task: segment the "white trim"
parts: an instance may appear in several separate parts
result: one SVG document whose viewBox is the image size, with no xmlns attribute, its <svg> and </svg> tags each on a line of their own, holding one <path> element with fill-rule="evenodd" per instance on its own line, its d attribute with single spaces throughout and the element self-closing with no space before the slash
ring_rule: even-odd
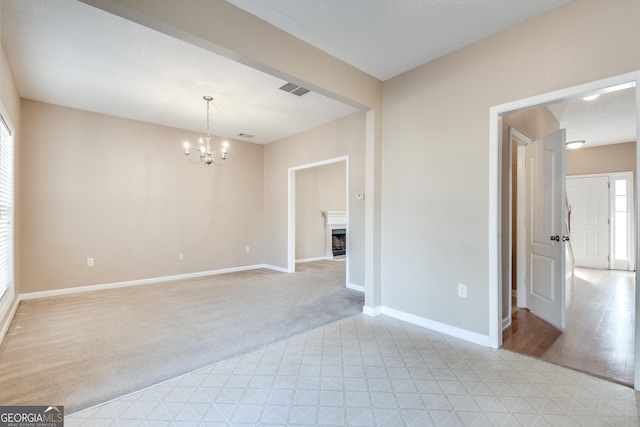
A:
<svg viewBox="0 0 640 427">
<path fill-rule="evenodd" d="M 303 259 L 299 259 L 295 261 L 297 265 L 297 263 L 304 263 L 318 261 L 322 260 L 326 260 L 329 259 L 325 256 L 320 256 L 322 257 L 316 257 Z"/>
<path fill-rule="evenodd" d="M 516 253 L 516 298 L 517 306 L 521 308 L 526 306 L 527 302 L 526 281 L 526 238 L 519 238 L 516 243 L 517 244 Z M 516 152 L 517 156 L 517 197 L 516 206 L 526 206 L 526 174 L 525 170 L 526 156 L 526 146 L 519 145 Z M 526 236 L 526 211 L 523 209 L 518 209 L 516 215 L 516 232 L 517 236 Z"/>
<path fill-rule="evenodd" d="M 347 283 L 346 286 L 349 289 L 357 291 L 364 293 L 365 291 L 365 287 L 361 285 L 351 284 L 353 283 Z"/>
<path fill-rule="evenodd" d="M 134 286 L 158 283 L 186 279 L 202 277 L 206 276 L 265 268 L 283 272 L 281 268 L 276 267 L 265 264 L 259 264 L 257 265 L 245 266 L 206 271 L 167 276 L 127 281 L 100 284 L 53 290 L 25 293 L 20 294 L 20 300 L 27 300 L 80 293 L 109 289 L 113 289 Z"/>
<path fill-rule="evenodd" d="M 12 322 L 18 307 L 21 300 L 20 295 L 18 298 L 14 298 L 14 288 L 9 288 L 5 293 L 2 299 L 4 300 L 1 305 L 0 312 L 0 318 L 6 314 L 5 321 L 0 327 L 0 345 L 1 345 Z"/>
<path fill-rule="evenodd" d="M 502 325 L 502 329 L 503 331 L 509 327 L 511 326 L 512 320 L 511 314 L 508 316 L 503 318 Z M 509 311 L 511 311 L 510 309 Z"/>
<path fill-rule="evenodd" d="M 381 306 L 381 314 L 434 331 L 477 344 L 489 347 L 491 346 L 489 336 L 480 334 L 428 319 L 384 306 Z"/>
<path fill-rule="evenodd" d="M 502 342 L 501 326 L 502 322 L 501 307 L 501 279 L 500 275 L 501 249 L 501 220 L 499 216 L 501 199 L 501 172 L 500 168 L 501 130 L 501 115 L 528 109 L 532 107 L 543 106 L 577 97 L 586 92 L 595 93 L 607 93 L 614 89 L 636 87 L 636 140 L 640 134 L 640 84 L 640 70 L 625 74 L 527 98 L 495 106 L 490 107 L 489 128 L 489 204 L 488 208 L 489 218 L 488 230 L 489 314 L 490 318 L 489 331 L 489 337 L 490 345 L 496 348 L 501 346 Z M 640 391 L 640 317 L 637 312 L 640 305 L 640 292 L 636 292 L 635 361 L 635 388 Z M 634 193 L 635 212 L 638 212 L 639 199 Z M 636 170 L 640 170 L 640 159 L 638 151 L 636 157 Z M 636 229 L 637 231 L 640 218 L 636 217 Z M 636 257 L 640 253 L 637 249 L 638 242 L 636 238 Z M 638 279 L 636 275 L 636 289 L 638 286 Z M 638 191 L 637 182 L 634 191 Z"/>
<path fill-rule="evenodd" d="M 268 264 L 263 264 L 256 266 L 256 268 L 264 268 L 276 271 L 283 273 L 291 273 L 288 269 L 272 265 Z"/>
<path fill-rule="evenodd" d="M 380 315 L 382 310 L 381 306 L 377 306 L 373 307 L 365 305 L 364 307 L 363 305 L 363 314 L 364 314 L 371 317 L 375 317 Z"/>
<path fill-rule="evenodd" d="M 513 159 L 515 154 L 517 179 L 517 197 L 516 206 L 525 206 L 524 198 L 526 198 L 524 174 L 524 148 L 533 141 L 527 136 L 514 127 L 510 126 L 508 130 L 509 145 L 508 150 L 509 155 L 508 174 L 509 179 L 508 184 L 508 219 L 508 229 L 506 232 L 508 245 L 507 252 L 509 259 L 506 277 L 508 293 L 507 315 L 503 313 L 502 330 L 506 329 L 511 325 L 512 309 L 513 270 L 512 266 L 513 240 Z M 526 243 L 524 239 L 518 239 L 516 242 L 516 286 L 517 300 L 520 307 L 520 301 L 526 301 L 520 294 L 525 294 L 524 287 L 517 287 L 525 281 L 526 261 L 524 256 Z M 525 214 L 522 209 L 518 209 L 516 221 L 517 233 L 518 236 L 524 236 L 524 220 Z"/>
<path fill-rule="evenodd" d="M 488 254 L 489 264 L 488 268 L 489 292 L 489 338 L 491 347 L 498 348 L 502 345 L 502 302 L 501 297 L 502 293 L 501 266 L 501 214 L 500 210 L 501 200 L 501 162 L 499 161 L 501 153 L 501 143 L 502 121 L 499 110 L 494 107 L 490 107 L 490 125 L 489 136 L 490 140 L 489 153 L 489 196 L 488 217 L 489 221 L 488 228 Z"/>
</svg>

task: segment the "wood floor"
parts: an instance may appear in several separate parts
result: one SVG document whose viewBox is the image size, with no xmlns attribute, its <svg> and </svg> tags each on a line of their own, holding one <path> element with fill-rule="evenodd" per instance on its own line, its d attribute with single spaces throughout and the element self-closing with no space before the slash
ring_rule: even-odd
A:
<svg viewBox="0 0 640 427">
<path fill-rule="evenodd" d="M 551 326 L 523 308 L 513 312 L 511 326 L 503 332 L 503 347 L 519 353 L 526 354 L 564 366 L 576 369 L 632 386 L 634 380 L 635 288 L 635 272 L 576 268 L 574 277 L 567 289 L 567 313 L 566 328 L 564 332 Z"/>
</svg>

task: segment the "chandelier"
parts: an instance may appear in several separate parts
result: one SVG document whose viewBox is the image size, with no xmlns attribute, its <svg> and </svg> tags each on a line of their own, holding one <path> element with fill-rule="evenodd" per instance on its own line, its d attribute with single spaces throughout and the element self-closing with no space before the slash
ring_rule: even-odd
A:
<svg viewBox="0 0 640 427">
<path fill-rule="evenodd" d="M 210 102 L 214 99 L 210 96 L 203 96 L 203 98 L 207 104 L 207 115 L 206 128 L 207 132 L 205 137 L 200 137 L 198 143 L 198 158 L 194 161 L 190 156 L 190 143 L 187 141 L 184 142 L 184 150 L 185 154 L 192 163 L 203 163 L 207 165 L 221 165 L 227 156 L 228 141 L 223 142 L 223 146 L 219 159 L 217 152 L 211 150 L 210 121 L 209 112 Z"/>
</svg>

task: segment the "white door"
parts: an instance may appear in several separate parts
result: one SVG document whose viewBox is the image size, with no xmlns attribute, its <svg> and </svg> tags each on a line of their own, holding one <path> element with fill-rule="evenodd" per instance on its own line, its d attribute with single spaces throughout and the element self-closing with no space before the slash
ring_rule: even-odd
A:
<svg viewBox="0 0 640 427">
<path fill-rule="evenodd" d="M 565 130 L 562 129 L 526 146 L 527 201 L 527 238 L 527 284 L 526 304 L 529 311 L 558 328 L 565 329 L 565 240 L 569 237 L 565 231 L 566 215 L 565 192 Z"/>
<path fill-rule="evenodd" d="M 581 267 L 605 269 L 609 268 L 609 250 L 610 246 L 609 229 L 609 179 L 606 175 L 596 177 L 568 177 L 566 185 L 567 195 L 571 210 L 570 223 L 571 239 L 575 260 L 575 265 Z"/>
</svg>

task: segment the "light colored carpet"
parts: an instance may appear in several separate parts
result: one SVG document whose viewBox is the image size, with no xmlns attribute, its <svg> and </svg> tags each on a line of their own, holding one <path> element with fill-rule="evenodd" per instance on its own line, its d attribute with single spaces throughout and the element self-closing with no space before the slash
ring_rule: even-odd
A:
<svg viewBox="0 0 640 427">
<path fill-rule="evenodd" d="M 364 301 L 363 293 L 345 289 L 345 263 L 333 260 L 298 264 L 296 273 L 289 274 L 263 269 L 171 282 L 25 301 L 21 303 L 0 350 L 0 405 L 64 405 L 68 414 L 157 383 L 361 312 Z"/>
</svg>

